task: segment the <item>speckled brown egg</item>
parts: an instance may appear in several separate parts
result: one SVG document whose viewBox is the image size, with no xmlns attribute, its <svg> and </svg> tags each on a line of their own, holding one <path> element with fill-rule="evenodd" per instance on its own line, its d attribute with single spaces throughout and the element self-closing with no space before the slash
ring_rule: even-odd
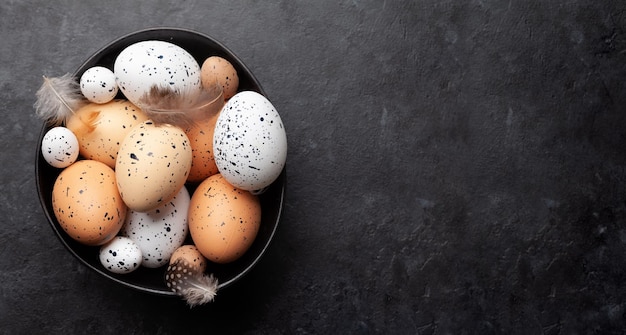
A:
<svg viewBox="0 0 626 335">
<path fill-rule="evenodd" d="M 213 153 L 213 136 L 215 128 L 215 124 L 219 115 L 219 113 L 209 118 L 198 122 L 197 122 L 185 131 L 190 141 L 192 152 L 192 160 L 191 167 L 187 181 L 194 183 L 199 183 L 212 175 L 218 173 L 218 170 Z"/>
<path fill-rule="evenodd" d="M 102 245 L 113 239 L 122 227 L 127 212 L 127 208 L 118 193 L 114 171 L 104 163 L 92 160 L 80 160 L 66 168 L 60 173 L 55 182 L 52 193 L 52 205 L 54 209 L 54 213 L 62 229 L 73 239 L 83 244 L 93 246 Z"/>
<path fill-rule="evenodd" d="M 216 83 L 222 86 L 224 95 L 224 99 L 228 99 L 237 93 L 239 82 L 239 80 L 237 72 L 233 65 L 227 60 L 218 56 L 211 56 L 204 61 L 201 67 L 201 78 L 203 87 L 207 88 Z"/>
<path fill-rule="evenodd" d="M 189 211 L 189 230 L 194 243 L 203 256 L 214 263 L 229 263 L 235 261 L 247 251 L 255 239 L 259 229 L 261 218 L 261 206 L 258 197 L 246 191 L 237 188 L 228 183 L 221 174 L 215 174 L 201 183 L 192 196 Z"/>
<path fill-rule="evenodd" d="M 180 190 L 184 186 L 191 167 L 192 153 L 188 137 L 181 128 L 167 124 L 158 125 L 151 121 L 145 121 L 132 129 L 122 142 L 117 156 L 115 169 L 117 185 L 123 200 L 130 209 L 139 212 L 145 212 L 150 211 L 171 200 Z"/>
<path fill-rule="evenodd" d="M 138 108 L 127 100 L 114 100 L 104 104 L 91 103 L 77 110 L 68 120 L 66 125 L 76 136 L 79 143 L 80 153 L 84 158 L 101 161 L 110 167 L 114 168 L 119 147 L 121 142 L 134 126 L 146 120 L 147 116 Z"/>
<path fill-rule="evenodd" d="M 176 249 L 170 258 L 169 264 L 173 264 L 175 262 L 180 258 L 185 259 L 188 264 L 197 272 L 202 273 L 206 270 L 207 263 L 205 258 L 200 252 L 195 245 L 182 245 Z"/>
</svg>

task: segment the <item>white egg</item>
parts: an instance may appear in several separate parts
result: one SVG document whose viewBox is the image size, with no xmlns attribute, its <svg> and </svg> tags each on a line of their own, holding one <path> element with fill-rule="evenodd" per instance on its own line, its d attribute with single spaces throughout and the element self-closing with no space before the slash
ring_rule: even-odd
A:
<svg viewBox="0 0 626 335">
<path fill-rule="evenodd" d="M 125 48 L 117 57 L 114 64 L 114 72 L 119 88 L 128 100 L 138 106 L 143 95 L 148 93 L 151 87 L 169 88 L 175 92 L 191 92 L 202 89 L 201 82 L 201 73 L 199 64 L 192 55 L 182 48 L 174 44 L 163 41 L 150 40 L 135 43 Z"/>
<path fill-rule="evenodd" d="M 278 178 L 286 162 L 287 150 L 287 141 L 285 129 L 279 114 L 269 100 L 259 93 L 252 91 L 244 91 L 236 94 L 226 103 L 221 112 L 216 123 L 213 141 L 215 161 L 219 171 L 229 183 L 239 188 L 250 191 L 260 190 L 268 186 Z"/>
<path fill-rule="evenodd" d="M 114 73 L 109 69 L 101 66 L 98 66 L 87 69 L 80 78 L 80 89 L 84 97 L 94 103 L 103 104 L 111 101 L 116 95 L 118 91 L 118 86 L 116 82 Z"/>
<path fill-rule="evenodd" d="M 184 243 L 188 233 L 188 224 L 187 217 L 190 200 L 190 195 L 187 189 L 183 187 L 174 198 L 170 201 L 149 212 L 139 212 L 131 210 L 127 214 L 125 223 L 121 231 L 121 235 L 126 236 L 134 241 L 142 251 L 143 257 L 142 265 L 149 268 L 156 268 L 168 263 L 170 258 L 174 251 Z"/>
<path fill-rule="evenodd" d="M 77 138 L 74 133 L 67 128 L 59 126 L 60 127 L 54 127 L 47 131 L 42 140 L 42 144 L 41 148 L 42 154 L 46 162 L 52 166 L 58 168 L 64 168 L 72 164 L 77 160 L 79 153 L 79 144 Z"/>
<path fill-rule="evenodd" d="M 99 257 L 101 263 L 108 271 L 119 274 L 124 274 L 132 272 L 138 268 L 142 262 L 142 254 L 138 245 L 132 240 L 126 237 L 117 236 L 100 248 Z"/>
</svg>

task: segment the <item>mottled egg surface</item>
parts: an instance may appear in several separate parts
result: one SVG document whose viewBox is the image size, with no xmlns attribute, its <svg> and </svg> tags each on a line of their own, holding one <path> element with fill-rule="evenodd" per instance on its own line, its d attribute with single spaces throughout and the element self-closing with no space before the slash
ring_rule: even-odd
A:
<svg viewBox="0 0 626 335">
<path fill-rule="evenodd" d="M 190 194 L 184 186 L 173 199 L 155 209 L 144 213 L 131 210 L 127 215 L 124 225 L 120 233 L 134 241 L 139 247 L 143 255 L 143 264 L 145 267 L 154 268 L 167 264 L 174 251 L 183 244 L 188 233 L 188 224 L 187 217 L 190 200 Z"/>
<path fill-rule="evenodd" d="M 244 91 L 236 94 L 224 106 L 217 120 L 214 132 L 213 145 L 215 161 L 219 171 L 230 184 L 245 190 L 254 191 L 262 189 L 270 185 L 280 174 L 285 164 L 287 153 L 287 141 L 285 129 L 280 116 L 269 100 L 259 93 L 251 91 Z"/>
<path fill-rule="evenodd" d="M 146 121 L 132 128 L 119 147 L 115 170 L 118 188 L 123 200 L 130 209 L 140 212 L 146 212 L 156 208 L 172 199 L 184 186 L 191 167 L 192 157 L 192 152 L 187 135 L 181 128 L 165 124 L 157 125 L 151 121 Z"/>
<path fill-rule="evenodd" d="M 77 160 L 80 150 L 78 140 L 74 133 L 67 128 L 59 126 L 60 127 L 54 127 L 47 131 L 42 140 L 41 152 L 46 162 L 52 166 L 58 168 L 64 168 L 72 164 Z"/>
<path fill-rule="evenodd" d="M 122 274 L 130 273 L 139 268 L 142 262 L 142 253 L 138 245 L 133 240 L 126 237 L 118 236 L 101 247 L 99 253 L 99 259 L 102 265 L 109 271 L 113 273 Z"/>
<path fill-rule="evenodd" d="M 254 241 L 259 230 L 261 218 L 261 207 L 259 198 L 251 193 L 237 188 L 228 183 L 219 173 L 208 178 L 200 184 L 192 196 L 189 212 L 189 230 L 194 243 L 203 256 L 212 262 L 224 264 L 232 262 L 240 258 L 247 251 Z"/>
<path fill-rule="evenodd" d="M 147 120 L 147 116 L 137 107 L 125 99 L 117 99 L 104 104 L 91 103 L 80 108 L 68 119 L 66 126 L 74 132 L 77 136 L 80 148 L 80 153 L 84 158 L 96 160 L 103 162 L 114 169 L 117 155 L 121 142 L 134 126 L 139 124 Z"/>
<path fill-rule="evenodd" d="M 207 265 L 206 260 L 195 245 L 183 245 L 176 249 L 170 258 L 170 264 L 172 264 L 181 258 L 185 260 L 194 270 L 196 272 L 201 273 L 205 272 Z"/>
<path fill-rule="evenodd" d="M 157 86 L 163 88 L 168 88 L 176 92 L 202 90 L 200 66 L 190 53 L 175 44 L 163 41 L 150 40 L 135 43 L 125 48 L 117 57 L 114 64 L 114 72 L 118 86 L 127 99 L 137 105 L 143 95 L 149 92 L 151 86 Z"/>
<path fill-rule="evenodd" d="M 92 160 L 79 160 L 62 171 L 57 178 L 53 187 L 52 196 L 52 206 L 56 217 L 61 227 L 71 238 L 85 245 L 101 245 L 113 239 L 118 233 L 123 225 L 127 209 L 121 198 L 116 186 L 115 173 L 110 167 L 103 163 Z"/>
<path fill-rule="evenodd" d="M 81 77 L 79 83 L 81 92 L 85 98 L 94 103 L 106 103 L 112 100 L 118 92 L 118 88 L 113 71 L 105 67 L 100 66 L 96 66 L 86 70 Z"/>
</svg>

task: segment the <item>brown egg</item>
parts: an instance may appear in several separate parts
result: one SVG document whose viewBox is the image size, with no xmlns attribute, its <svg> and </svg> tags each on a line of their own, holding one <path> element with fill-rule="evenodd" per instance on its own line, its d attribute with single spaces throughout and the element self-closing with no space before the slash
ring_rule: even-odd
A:
<svg viewBox="0 0 626 335">
<path fill-rule="evenodd" d="M 85 158 L 100 161 L 106 164 L 111 168 L 115 168 L 116 159 L 120 144 L 124 138 L 130 131 L 132 127 L 146 120 L 147 116 L 138 108 L 134 105 L 126 100 L 114 100 L 105 104 L 101 104 L 91 103 L 77 110 L 68 120 L 66 125 L 76 136 L 79 142 L 80 154 Z"/>
<path fill-rule="evenodd" d="M 53 187 L 52 196 L 52 202 L 54 213 L 62 228 L 71 238 L 85 245 L 102 245 L 113 239 L 122 227 L 127 212 L 127 208 L 121 198 L 116 186 L 115 173 L 110 167 L 101 162 L 93 160 L 80 160 L 64 169 L 57 178 Z"/>
<path fill-rule="evenodd" d="M 215 126 L 219 113 L 205 120 L 196 123 L 185 131 L 190 141 L 192 152 L 192 158 L 191 169 L 187 178 L 187 182 L 197 183 L 202 181 L 214 174 L 218 173 L 218 169 L 214 159 L 213 148 L 213 137 Z"/>
<path fill-rule="evenodd" d="M 216 83 L 222 86 L 225 100 L 227 100 L 238 92 L 239 79 L 236 70 L 228 60 L 218 56 L 211 56 L 204 61 L 201 68 L 201 78 L 203 87 L 207 88 Z"/>
<path fill-rule="evenodd" d="M 173 264 L 175 262 L 180 258 L 185 259 L 188 264 L 197 272 L 202 273 L 205 271 L 207 265 L 204 257 L 199 251 L 195 245 L 182 245 L 176 249 L 170 258 L 169 264 Z"/>
<path fill-rule="evenodd" d="M 261 219 L 261 206 L 258 197 L 249 192 L 236 188 L 228 183 L 221 174 L 215 174 L 201 183 L 192 196 L 188 216 L 190 234 L 197 248 L 208 260 L 218 263 L 228 263 L 234 261 L 243 255 L 252 244 L 258 232 Z"/>
</svg>

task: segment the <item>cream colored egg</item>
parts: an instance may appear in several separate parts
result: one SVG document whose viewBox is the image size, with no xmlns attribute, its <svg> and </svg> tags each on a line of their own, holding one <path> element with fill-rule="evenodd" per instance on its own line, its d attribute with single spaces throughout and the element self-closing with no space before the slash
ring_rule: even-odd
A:
<svg viewBox="0 0 626 335">
<path fill-rule="evenodd" d="M 215 174 L 201 183 L 192 196 L 189 211 L 189 230 L 195 245 L 202 254 L 209 260 L 216 263 L 229 263 L 238 259 L 247 251 L 254 241 L 259 229 L 261 218 L 261 205 L 258 197 L 248 192 L 235 187 L 228 183 L 221 174 Z"/>
<path fill-rule="evenodd" d="M 80 160 L 66 168 L 60 173 L 55 182 L 52 193 L 52 204 L 55 216 L 63 230 L 73 239 L 83 244 L 95 246 L 104 244 L 114 238 L 122 227 L 127 212 L 127 208 L 118 193 L 114 171 L 104 163 L 92 160 Z"/>
<path fill-rule="evenodd" d="M 157 125 L 151 121 L 146 121 L 133 128 L 121 143 L 115 166 L 117 185 L 123 200 L 130 209 L 140 212 L 146 212 L 152 210 L 169 201 L 178 193 L 185 183 L 191 167 L 192 153 L 188 137 L 181 128 L 166 124 Z"/>
<path fill-rule="evenodd" d="M 147 116 L 138 108 L 127 100 L 114 100 L 105 104 L 92 103 L 85 106 L 76 111 L 68 120 L 66 126 L 69 129 L 75 134 L 79 142 L 80 154 L 85 158 L 99 161 L 104 163 L 110 167 L 114 168 L 119 147 L 121 142 L 134 126 L 146 120 Z"/>
</svg>

